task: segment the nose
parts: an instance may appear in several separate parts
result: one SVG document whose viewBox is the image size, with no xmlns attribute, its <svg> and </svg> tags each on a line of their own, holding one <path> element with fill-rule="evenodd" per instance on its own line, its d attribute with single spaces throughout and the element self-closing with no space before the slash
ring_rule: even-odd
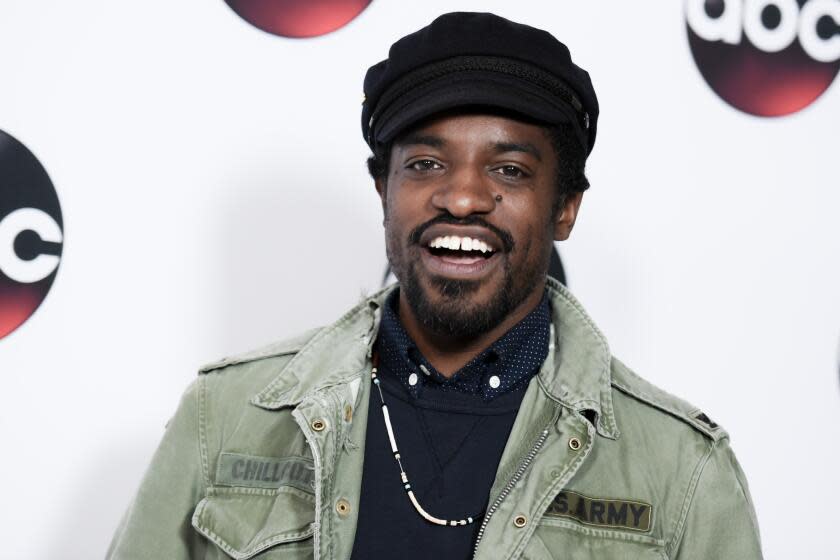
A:
<svg viewBox="0 0 840 560">
<path fill-rule="evenodd" d="M 464 166 L 452 171 L 447 178 L 433 194 L 431 201 L 437 210 L 445 211 L 455 217 L 462 218 L 474 214 L 486 214 L 492 211 L 495 207 L 496 202 L 490 179 L 486 175 L 485 171 L 474 166 Z"/>
</svg>

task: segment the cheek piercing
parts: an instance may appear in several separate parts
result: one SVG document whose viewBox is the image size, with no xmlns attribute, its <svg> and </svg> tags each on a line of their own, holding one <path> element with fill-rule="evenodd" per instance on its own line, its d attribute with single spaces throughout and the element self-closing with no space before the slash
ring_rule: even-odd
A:
<svg viewBox="0 0 840 560">
<path fill-rule="evenodd" d="M 496 202 L 501 202 L 503 198 L 502 195 L 498 194 L 495 197 Z"/>
</svg>

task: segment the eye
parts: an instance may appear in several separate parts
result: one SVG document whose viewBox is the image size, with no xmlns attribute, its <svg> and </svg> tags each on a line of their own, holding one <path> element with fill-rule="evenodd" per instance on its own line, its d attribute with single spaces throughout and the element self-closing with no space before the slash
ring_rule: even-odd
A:
<svg viewBox="0 0 840 560">
<path fill-rule="evenodd" d="M 522 178 L 527 176 L 526 172 L 517 166 L 513 165 L 505 165 L 495 169 L 494 172 L 498 173 L 506 177 L 511 178 Z"/>
<path fill-rule="evenodd" d="M 420 159 L 422 160 L 417 160 L 408 164 L 407 168 L 417 171 L 425 171 L 441 169 L 443 167 L 439 163 L 433 160 L 429 159 Z"/>
</svg>

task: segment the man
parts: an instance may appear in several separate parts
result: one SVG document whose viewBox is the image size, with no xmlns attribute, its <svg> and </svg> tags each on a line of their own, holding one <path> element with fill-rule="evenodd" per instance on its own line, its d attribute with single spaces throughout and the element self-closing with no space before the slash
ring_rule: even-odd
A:
<svg viewBox="0 0 840 560">
<path fill-rule="evenodd" d="M 547 33 L 488 14 L 453 13 L 394 43 L 386 60 L 372 67 L 366 76 L 362 131 L 373 152 L 369 167 L 382 202 L 388 258 L 400 284 L 368 299 L 330 326 L 272 346 L 205 367 L 186 395 L 112 544 L 111 558 L 438 558 L 599 558 L 760 559 L 758 530 L 746 483 L 722 430 L 702 412 L 648 384 L 610 355 L 606 341 L 570 293 L 545 277 L 554 241 L 570 237 L 587 183 L 582 170 L 596 136 L 598 105 L 588 74 L 573 64 L 566 47 Z"/>
</svg>

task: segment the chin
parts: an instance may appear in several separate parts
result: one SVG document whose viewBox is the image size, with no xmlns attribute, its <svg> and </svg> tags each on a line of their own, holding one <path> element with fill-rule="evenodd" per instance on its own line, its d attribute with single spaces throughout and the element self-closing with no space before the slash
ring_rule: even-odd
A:
<svg viewBox="0 0 840 560">
<path fill-rule="evenodd" d="M 456 337 L 470 337 L 479 335 L 494 328 L 511 311 L 511 302 L 509 286 L 505 283 L 494 288 L 486 282 L 450 279 L 437 277 L 417 283 L 410 273 L 401 286 L 402 293 L 419 321 L 428 329 L 438 334 Z"/>
</svg>

